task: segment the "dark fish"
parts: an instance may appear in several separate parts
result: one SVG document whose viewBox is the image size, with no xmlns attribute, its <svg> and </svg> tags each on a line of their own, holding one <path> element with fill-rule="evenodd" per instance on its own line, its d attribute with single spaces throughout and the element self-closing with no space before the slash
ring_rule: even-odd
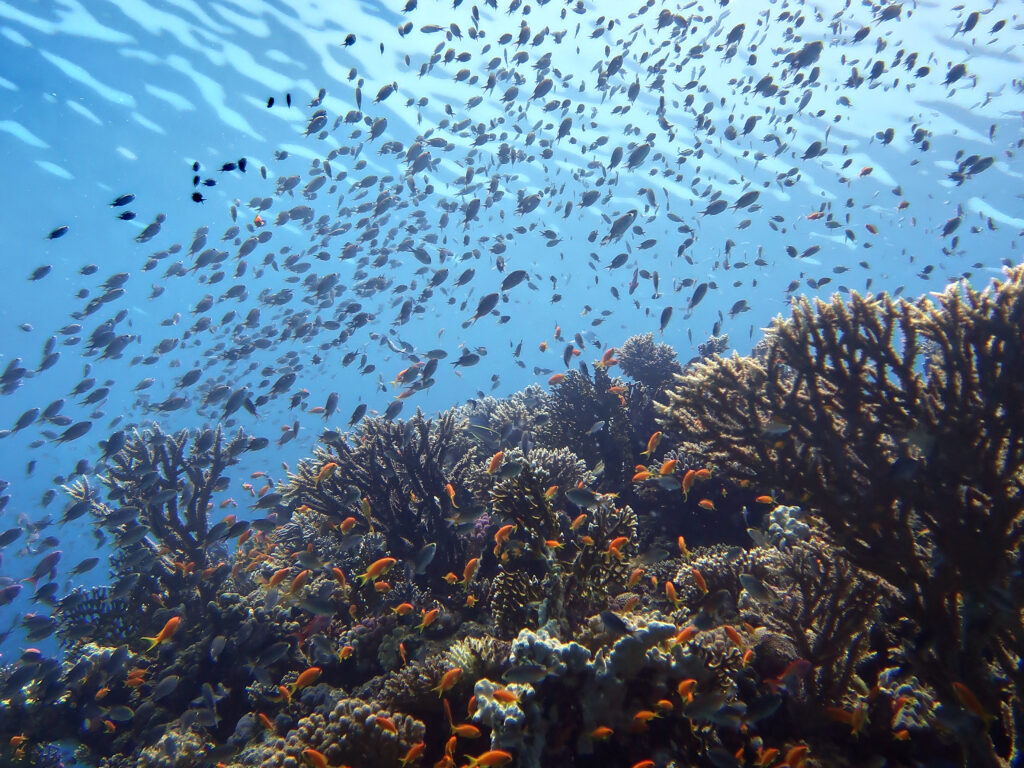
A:
<svg viewBox="0 0 1024 768">
<path fill-rule="evenodd" d="M 112 202 L 110 203 L 110 207 L 122 207 L 129 204 L 135 200 L 135 195 L 130 193 L 129 194 L 125 194 L 118 197 Z"/>
<path fill-rule="evenodd" d="M 355 408 L 348 422 L 349 426 L 353 426 L 361 420 L 367 411 L 367 404 L 361 403 Z"/>
<path fill-rule="evenodd" d="M 53 230 L 47 235 L 47 239 L 53 240 L 64 236 L 69 232 L 69 228 L 66 224 L 58 227 Z"/>
<path fill-rule="evenodd" d="M 425 573 L 427 568 L 433 560 L 436 554 L 437 546 L 436 542 L 431 542 L 422 548 L 416 555 L 414 559 L 414 572 L 419 575 Z"/>
<path fill-rule="evenodd" d="M 31 274 L 28 279 L 31 281 L 37 281 L 49 274 L 52 268 L 50 265 L 42 265 L 44 266 L 37 267 Z"/>
<path fill-rule="evenodd" d="M 527 663 L 514 666 L 509 669 L 502 675 L 502 679 L 507 683 L 514 684 L 535 684 L 540 682 L 551 673 L 550 668 L 537 663 Z"/>
<path fill-rule="evenodd" d="M 0 548 L 4 547 L 16 540 L 22 533 L 22 529 L 16 527 L 5 530 L 0 535 Z"/>
<path fill-rule="evenodd" d="M 600 619 L 606 630 L 615 634 L 622 635 L 632 634 L 633 631 L 627 623 L 618 615 L 612 611 L 608 610 L 600 613 Z"/>
<path fill-rule="evenodd" d="M 496 306 L 500 298 L 499 293 L 490 293 L 481 298 L 474 314 L 470 321 L 470 324 L 475 323 L 476 320 L 490 313 Z"/>
<path fill-rule="evenodd" d="M 687 310 L 688 312 L 697 306 L 706 295 L 708 288 L 708 283 L 702 282 L 696 288 L 688 303 Z"/>
<path fill-rule="evenodd" d="M 501 283 L 501 290 L 506 291 L 518 285 L 529 276 L 525 270 L 515 270 L 507 275 Z"/>
<path fill-rule="evenodd" d="M 660 318 L 660 331 L 663 332 L 671 319 L 673 312 L 673 306 L 668 306 L 663 309 Z"/>
<path fill-rule="evenodd" d="M 91 557 L 83 560 L 70 571 L 70 574 L 80 574 L 85 573 L 93 569 L 99 562 L 99 557 Z"/>
<path fill-rule="evenodd" d="M 601 496 L 585 488 L 575 488 L 570 490 L 566 494 L 566 498 L 577 507 L 587 509 L 595 507 L 600 503 Z"/>
</svg>

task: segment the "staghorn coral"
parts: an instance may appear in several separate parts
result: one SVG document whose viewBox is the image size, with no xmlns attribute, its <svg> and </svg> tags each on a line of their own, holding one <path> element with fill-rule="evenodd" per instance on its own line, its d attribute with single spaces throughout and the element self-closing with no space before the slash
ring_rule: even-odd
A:
<svg viewBox="0 0 1024 768">
<path fill-rule="evenodd" d="M 963 708 L 953 681 L 974 692 L 987 712 L 1001 712 L 994 731 L 981 737 L 971 729 L 956 729 L 967 763 L 974 765 L 1007 765 L 1017 760 L 1024 745 L 1024 711 L 1020 698 L 1024 677 L 1018 650 L 1024 646 L 1024 588 L 1020 584 L 1020 554 L 1024 538 L 1024 410 L 1010 406 L 1024 395 L 1024 267 L 1015 267 L 1001 281 L 982 291 L 955 283 L 933 299 L 909 300 L 851 295 L 849 302 L 796 301 L 790 320 L 776 319 L 761 359 L 733 357 L 697 364 L 679 379 L 661 413 L 665 426 L 691 429 L 688 440 L 714 462 L 744 479 L 801 495 L 801 503 L 827 524 L 838 548 L 855 565 L 880 576 L 902 592 L 902 609 L 928 641 L 911 653 L 915 673 L 953 710 Z"/>
<path fill-rule="evenodd" d="M 549 395 L 547 408 L 550 418 L 536 430 L 538 442 L 550 448 L 568 447 L 601 476 L 603 485 L 619 487 L 632 475 L 639 451 L 636 446 L 647 440 L 649 434 L 642 425 L 654 416 L 653 408 L 649 407 L 646 413 L 638 406 L 649 401 L 644 394 L 627 391 L 627 397 L 611 390 L 615 384 L 604 367 L 597 367 L 592 377 L 586 372 L 571 370 Z"/>
<path fill-rule="evenodd" d="M 445 486 L 450 483 L 455 489 L 463 486 L 462 478 L 474 457 L 474 448 L 460 448 L 455 411 L 448 411 L 436 420 L 425 418 L 420 410 L 408 421 L 392 421 L 379 418 L 364 419 L 352 444 L 344 439 L 335 440 L 316 450 L 312 460 L 303 460 L 281 492 L 292 507 L 307 507 L 336 521 L 354 515 L 364 528 L 384 531 L 389 553 L 395 557 L 411 556 L 428 543 L 437 543 L 437 554 L 431 568 L 432 573 L 442 574 L 464 562 L 464 545 L 445 517 L 454 511 Z M 322 476 L 325 466 L 336 464 L 332 474 Z"/>
<path fill-rule="evenodd" d="M 673 376 L 682 373 L 682 366 L 678 363 L 674 349 L 670 345 L 655 343 L 653 332 L 630 336 L 621 346 L 618 353 L 619 364 L 626 375 L 655 392 L 659 392 L 672 381 Z"/>
<path fill-rule="evenodd" d="M 138 515 L 122 522 L 116 511 L 94 502 L 92 513 L 113 532 L 120 550 L 129 550 L 136 544 L 154 550 L 153 541 L 167 549 L 172 559 L 192 564 L 200 570 L 222 551 L 216 546 L 222 539 L 209 523 L 207 515 L 214 493 L 226 489 L 229 479 L 223 474 L 248 447 L 250 440 L 240 429 L 234 437 L 226 438 L 219 427 L 213 430 L 184 430 L 167 435 L 156 424 L 142 432 L 135 431 L 120 450 L 108 459 L 106 474 L 100 477 L 108 489 L 107 498 L 126 508 L 138 509 Z M 70 491 L 73 498 L 79 498 L 73 486 Z"/>
</svg>

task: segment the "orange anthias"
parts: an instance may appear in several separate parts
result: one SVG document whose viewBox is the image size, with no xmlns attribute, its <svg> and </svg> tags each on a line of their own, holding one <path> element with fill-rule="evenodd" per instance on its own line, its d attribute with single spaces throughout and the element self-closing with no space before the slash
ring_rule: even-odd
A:
<svg viewBox="0 0 1024 768">
<path fill-rule="evenodd" d="M 512 755 L 506 751 L 500 750 L 490 750 L 476 757 L 468 757 L 469 761 L 468 768 L 497 768 L 505 765 L 512 761 Z"/>
<path fill-rule="evenodd" d="M 168 620 L 156 637 L 143 637 L 142 639 L 150 643 L 147 651 L 151 650 L 157 646 L 171 639 L 179 627 L 181 620 L 180 616 L 174 616 Z"/>
<path fill-rule="evenodd" d="M 398 562 L 393 558 L 389 557 L 385 557 L 379 559 L 370 565 L 365 573 L 358 575 L 357 577 L 361 582 L 361 586 L 372 580 L 375 580 L 389 571 Z"/>
<path fill-rule="evenodd" d="M 457 683 L 461 676 L 463 671 L 461 667 L 455 667 L 445 672 L 437 686 L 431 689 L 438 692 L 439 699 L 446 692 L 452 688 Z"/>
</svg>

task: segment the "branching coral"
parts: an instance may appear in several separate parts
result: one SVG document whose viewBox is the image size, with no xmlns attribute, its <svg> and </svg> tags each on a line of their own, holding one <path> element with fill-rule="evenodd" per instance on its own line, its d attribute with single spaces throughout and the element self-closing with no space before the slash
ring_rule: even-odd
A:
<svg viewBox="0 0 1024 768">
<path fill-rule="evenodd" d="M 1024 590 L 1019 586 L 1021 549 L 1024 544 L 1024 409 L 1015 406 L 1024 394 L 1024 267 L 1016 267 L 1002 281 L 981 292 L 956 283 L 934 298 L 914 303 L 885 296 L 796 302 L 791 319 L 775 321 L 761 360 L 735 357 L 700 363 L 680 377 L 662 414 L 665 426 L 689 429 L 694 447 L 741 478 L 795 494 L 829 525 L 837 547 L 856 565 L 885 579 L 902 592 L 904 613 L 918 626 L 915 671 L 951 709 L 972 708 L 1001 713 L 1002 736 L 980 738 L 966 729 L 957 730 L 966 758 L 973 765 L 1013 763 L 1024 744 L 1024 711 L 1020 699 L 1024 678 L 1018 650 L 1024 646 Z"/>
<path fill-rule="evenodd" d="M 455 530 L 445 518 L 454 510 L 445 486 L 461 487 L 463 475 L 474 456 L 473 449 L 458 449 L 457 421 L 454 412 L 449 411 L 435 421 L 418 412 L 407 422 L 376 418 L 363 420 L 353 445 L 345 440 L 332 441 L 326 448 L 317 449 L 312 460 L 302 460 L 283 491 L 286 500 L 296 507 L 304 505 L 338 521 L 350 515 L 356 516 L 365 528 L 378 528 L 386 533 L 388 551 L 395 557 L 410 556 L 430 542 L 438 546 L 433 569 L 441 574 L 463 562 L 464 547 Z"/>
<path fill-rule="evenodd" d="M 194 583 L 203 598 L 208 599 L 215 593 L 215 584 L 209 579 L 199 579 L 197 575 L 224 553 L 221 543 L 229 531 L 228 525 L 211 525 L 208 516 L 214 494 L 225 489 L 229 481 L 225 472 L 249 446 L 250 440 L 241 430 L 232 437 L 225 437 L 220 429 L 191 431 L 184 430 L 168 435 L 155 425 L 141 432 L 134 432 L 119 451 L 108 459 L 106 473 L 100 477 L 108 489 L 107 498 L 117 506 L 101 503 L 85 482 L 66 488 L 73 499 L 92 501 L 91 511 L 102 526 L 114 535 L 122 564 L 135 562 L 133 555 L 147 554 L 147 569 L 167 587 L 176 589 L 182 586 L 173 576 L 178 572 L 182 578 L 195 575 Z M 138 569 L 129 565 L 123 569 L 128 572 Z"/>
</svg>

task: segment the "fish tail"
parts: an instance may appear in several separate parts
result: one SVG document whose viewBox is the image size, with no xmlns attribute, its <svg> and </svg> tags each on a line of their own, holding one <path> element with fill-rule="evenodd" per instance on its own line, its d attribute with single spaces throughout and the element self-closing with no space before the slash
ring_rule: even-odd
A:
<svg viewBox="0 0 1024 768">
<path fill-rule="evenodd" d="M 149 645 L 145 652 L 149 652 L 154 648 L 161 642 L 159 637 L 142 637 L 141 639 L 149 643 Z"/>
</svg>

